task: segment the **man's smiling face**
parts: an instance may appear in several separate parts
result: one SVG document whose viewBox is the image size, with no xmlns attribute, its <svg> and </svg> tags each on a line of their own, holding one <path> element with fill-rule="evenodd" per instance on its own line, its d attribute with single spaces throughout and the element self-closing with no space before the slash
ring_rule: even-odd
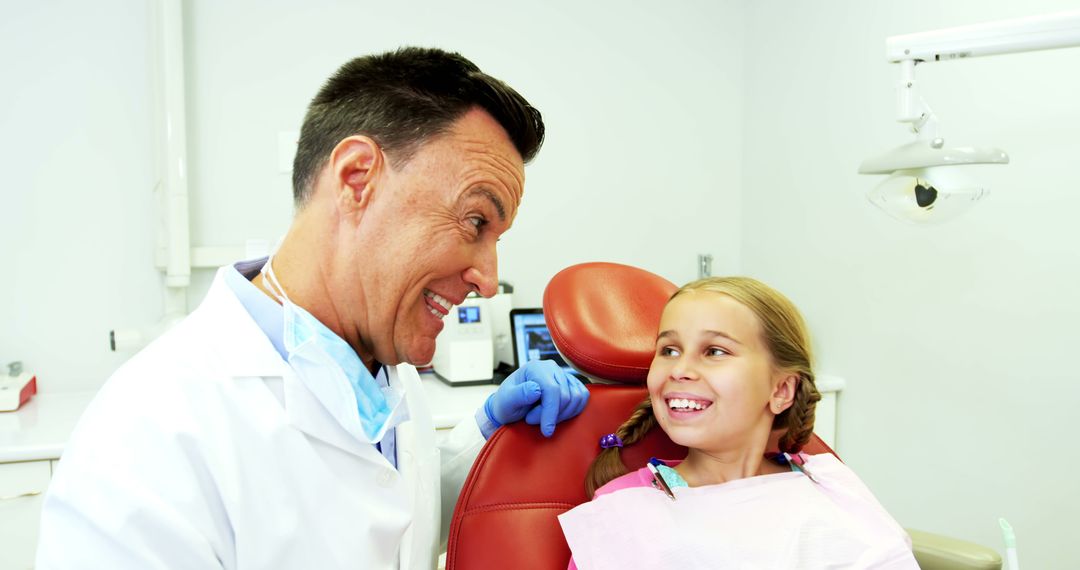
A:
<svg viewBox="0 0 1080 570">
<path fill-rule="evenodd" d="M 353 327 L 362 357 L 371 356 L 385 364 L 429 362 L 435 352 L 435 338 L 443 327 L 442 318 L 472 290 L 484 296 L 495 295 L 498 281 L 496 251 L 497 238 L 510 228 L 522 199 L 524 180 L 524 162 L 502 127 L 486 112 L 475 108 L 453 123 L 448 131 L 424 143 L 408 162 L 396 168 L 388 164 L 374 189 L 371 202 L 355 230 L 350 251 L 338 253 L 347 261 L 338 265 L 344 276 L 334 280 L 332 293 L 345 327 Z"/>
</svg>

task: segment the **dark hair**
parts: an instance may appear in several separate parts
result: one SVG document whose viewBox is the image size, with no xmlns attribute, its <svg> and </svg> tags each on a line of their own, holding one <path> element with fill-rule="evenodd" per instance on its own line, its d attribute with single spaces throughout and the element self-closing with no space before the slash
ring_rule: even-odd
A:
<svg viewBox="0 0 1080 570">
<path fill-rule="evenodd" d="M 323 86 L 310 104 L 301 129 L 293 171 L 294 202 L 301 207 L 308 199 L 316 177 L 336 145 L 348 136 L 363 135 L 370 137 L 380 145 L 393 165 L 399 166 L 408 162 L 424 142 L 449 130 L 451 124 L 473 108 L 478 107 L 490 114 L 505 130 L 524 161 L 529 162 L 539 150 L 544 140 L 544 126 L 540 112 L 513 89 L 501 81 L 484 73 L 474 64 L 459 54 L 432 48 L 405 47 L 392 52 L 356 58 L 343 65 Z"/>
</svg>

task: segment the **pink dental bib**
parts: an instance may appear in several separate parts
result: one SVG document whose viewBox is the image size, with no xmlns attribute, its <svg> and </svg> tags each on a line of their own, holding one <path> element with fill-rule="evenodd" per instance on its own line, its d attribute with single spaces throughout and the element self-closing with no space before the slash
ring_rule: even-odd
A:
<svg viewBox="0 0 1080 570">
<path fill-rule="evenodd" d="M 830 454 L 809 456 L 806 466 L 820 483 L 815 483 L 801 473 L 793 472 L 747 478 L 718 485 L 673 488 L 676 500 L 651 487 L 633 487 L 602 495 L 558 517 L 579 570 L 621 570 L 636 568 L 721 569 L 807 569 L 846 568 L 917 569 L 908 537 L 851 470 Z"/>
</svg>

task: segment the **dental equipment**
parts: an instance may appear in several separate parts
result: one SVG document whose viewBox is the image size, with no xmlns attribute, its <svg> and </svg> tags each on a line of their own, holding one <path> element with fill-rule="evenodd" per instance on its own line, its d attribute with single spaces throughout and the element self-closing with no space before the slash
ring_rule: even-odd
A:
<svg viewBox="0 0 1080 570">
<path fill-rule="evenodd" d="M 1006 548 L 1006 557 L 1008 570 L 1019 570 L 1018 559 L 1016 545 L 1015 534 L 1010 524 L 1003 518 L 999 518 L 999 524 L 1001 528 Z"/>
<path fill-rule="evenodd" d="M 886 41 L 886 58 L 889 63 L 899 64 L 899 79 L 896 85 L 896 113 L 898 122 L 907 123 L 917 140 L 884 153 L 864 160 L 857 171 L 861 174 L 886 174 L 891 175 L 868 194 L 868 199 L 894 218 L 918 224 L 940 223 L 956 217 L 989 193 L 988 189 L 957 167 L 978 164 L 1007 164 L 1010 157 L 1001 149 L 986 147 L 946 147 L 944 139 L 939 136 L 937 117 L 918 94 L 915 72 L 917 64 L 1002 54 L 1080 46 L 1080 9 L 1061 13 L 979 24 L 890 37 Z"/>
</svg>

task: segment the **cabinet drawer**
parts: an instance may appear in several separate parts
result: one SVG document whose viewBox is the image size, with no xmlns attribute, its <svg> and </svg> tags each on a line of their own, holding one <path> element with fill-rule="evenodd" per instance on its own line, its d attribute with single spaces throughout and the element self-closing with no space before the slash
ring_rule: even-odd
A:
<svg viewBox="0 0 1080 570">
<path fill-rule="evenodd" d="M 0 568 L 18 570 L 32 568 L 37 543 L 38 529 L 44 493 L 49 483 L 51 472 L 49 461 L 33 461 L 28 462 L 0 464 Z"/>
</svg>

